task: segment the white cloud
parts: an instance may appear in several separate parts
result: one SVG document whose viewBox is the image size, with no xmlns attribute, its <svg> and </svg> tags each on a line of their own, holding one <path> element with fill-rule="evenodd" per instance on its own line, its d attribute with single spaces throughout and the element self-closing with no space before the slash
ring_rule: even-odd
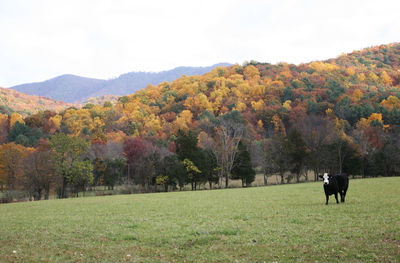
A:
<svg viewBox="0 0 400 263">
<path fill-rule="evenodd" d="M 100 78 L 107 78 L 131 71 L 158 71 L 184 65 L 196 66 L 207 65 L 219 62 L 241 63 L 246 60 L 252 60 L 275 63 L 281 61 L 297 63 L 334 57 L 342 53 L 373 45 L 399 41 L 400 25 L 397 20 L 400 1 L 383 0 L 378 2 L 370 0 L 306 1 L 283 0 L 279 1 L 214 1 L 209 0 L 199 1 L 116 1 L 107 0 L 87 1 L 66 0 L 10 1 L 0 0 L 0 75 L 3 81 L 0 86 L 10 86 L 20 83 L 43 80 L 61 74 L 68 73 Z"/>
</svg>

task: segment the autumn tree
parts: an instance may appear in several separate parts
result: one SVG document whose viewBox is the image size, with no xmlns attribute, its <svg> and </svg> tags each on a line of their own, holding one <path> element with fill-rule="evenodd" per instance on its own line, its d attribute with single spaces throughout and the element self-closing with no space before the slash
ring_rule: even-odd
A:
<svg viewBox="0 0 400 263">
<path fill-rule="evenodd" d="M 80 137 L 70 137 L 62 133 L 60 133 L 51 137 L 50 142 L 50 146 L 52 151 L 52 155 L 57 175 L 57 194 L 59 198 L 67 198 L 67 187 L 71 186 L 73 192 L 77 195 L 79 191 L 85 190 L 87 185 L 93 182 L 93 174 L 92 172 L 93 168 L 92 164 L 88 158 L 90 143 Z"/>
<path fill-rule="evenodd" d="M 129 172 L 134 183 L 144 186 L 146 191 L 149 192 L 150 190 L 150 186 L 153 184 L 158 172 L 161 159 L 159 149 L 150 142 L 143 139 L 139 137 L 134 138 L 128 138 L 124 143 L 124 155 L 127 160 L 128 168 Z"/>
<path fill-rule="evenodd" d="M 124 157 L 126 158 L 128 167 L 128 180 L 133 180 L 136 168 L 140 165 L 141 159 L 145 154 L 146 149 L 148 142 L 139 137 L 135 137 L 137 138 L 129 138 L 124 142 L 123 151 Z"/>
<path fill-rule="evenodd" d="M 192 190 L 196 190 L 196 185 L 198 181 L 198 178 L 197 178 L 201 173 L 201 172 L 198 168 L 191 160 L 186 158 L 182 162 L 185 169 L 186 173 L 187 182 L 191 184 Z"/>
<path fill-rule="evenodd" d="M 12 113 L 9 117 L 9 126 L 10 130 L 16 123 L 24 124 L 24 121 L 21 115 L 17 113 Z"/>
<path fill-rule="evenodd" d="M 56 173 L 53 161 L 52 160 L 52 154 L 48 142 L 43 140 L 37 148 L 26 156 L 23 161 L 22 165 L 23 175 L 20 180 L 23 187 L 29 194 L 35 200 L 41 200 L 43 195 L 45 200 L 49 199 L 50 191 L 51 187 L 55 180 L 55 173 Z"/>
<path fill-rule="evenodd" d="M 6 185 L 7 190 L 13 190 L 17 189 L 19 179 L 22 175 L 23 171 L 22 170 L 22 164 L 24 159 L 32 150 L 32 148 L 27 148 L 21 145 L 16 144 L 12 142 L 11 143 L 0 145 L 0 182 L 1 186 Z"/>
</svg>

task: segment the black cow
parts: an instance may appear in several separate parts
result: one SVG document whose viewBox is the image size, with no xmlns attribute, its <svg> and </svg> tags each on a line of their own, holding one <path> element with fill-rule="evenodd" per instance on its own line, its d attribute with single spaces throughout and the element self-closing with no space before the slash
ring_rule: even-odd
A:
<svg viewBox="0 0 400 263">
<path fill-rule="evenodd" d="M 349 180 L 347 174 L 331 175 L 327 173 L 323 173 L 325 174 L 323 175 L 318 176 L 324 180 L 324 189 L 326 197 L 326 205 L 328 205 L 329 198 L 329 194 L 330 195 L 334 194 L 335 196 L 336 202 L 339 203 L 338 198 L 338 193 L 340 194 L 341 198 L 341 202 L 345 202 L 345 198 L 349 183 Z"/>
</svg>

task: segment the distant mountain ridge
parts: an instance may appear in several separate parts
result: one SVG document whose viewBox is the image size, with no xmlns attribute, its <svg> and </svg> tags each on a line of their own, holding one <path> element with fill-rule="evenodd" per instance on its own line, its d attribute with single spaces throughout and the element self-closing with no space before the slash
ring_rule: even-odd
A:
<svg viewBox="0 0 400 263">
<path fill-rule="evenodd" d="M 184 75 L 190 76 L 193 75 L 201 75 L 212 70 L 213 68 L 223 66 L 229 66 L 229 63 L 220 63 L 207 67 L 178 67 L 171 70 L 156 72 L 132 72 L 123 74 L 116 78 L 107 80 L 83 77 L 69 74 L 63 75 L 41 82 L 22 84 L 15 86 L 9 88 L 11 89 L 31 95 L 44 96 L 57 100 L 71 103 L 74 102 L 82 102 L 91 97 L 96 97 L 106 95 L 124 95 L 131 94 L 138 90 L 145 88 L 149 84 L 157 85 L 162 82 L 167 81 L 172 81 Z"/>
</svg>

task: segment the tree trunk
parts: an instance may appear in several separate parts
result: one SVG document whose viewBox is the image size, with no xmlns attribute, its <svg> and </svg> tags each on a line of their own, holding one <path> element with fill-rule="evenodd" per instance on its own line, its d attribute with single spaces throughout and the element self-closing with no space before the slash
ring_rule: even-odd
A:
<svg viewBox="0 0 400 263">
<path fill-rule="evenodd" d="M 38 189 L 37 194 L 37 200 L 41 200 L 42 196 L 42 189 Z"/>
<path fill-rule="evenodd" d="M 63 198 L 67 198 L 66 191 L 67 181 L 65 175 L 63 178 L 61 193 L 61 196 L 59 197 Z"/>
<path fill-rule="evenodd" d="M 268 175 L 264 174 L 264 186 L 267 186 L 268 182 L 267 180 L 268 180 L 267 176 Z"/>
</svg>

